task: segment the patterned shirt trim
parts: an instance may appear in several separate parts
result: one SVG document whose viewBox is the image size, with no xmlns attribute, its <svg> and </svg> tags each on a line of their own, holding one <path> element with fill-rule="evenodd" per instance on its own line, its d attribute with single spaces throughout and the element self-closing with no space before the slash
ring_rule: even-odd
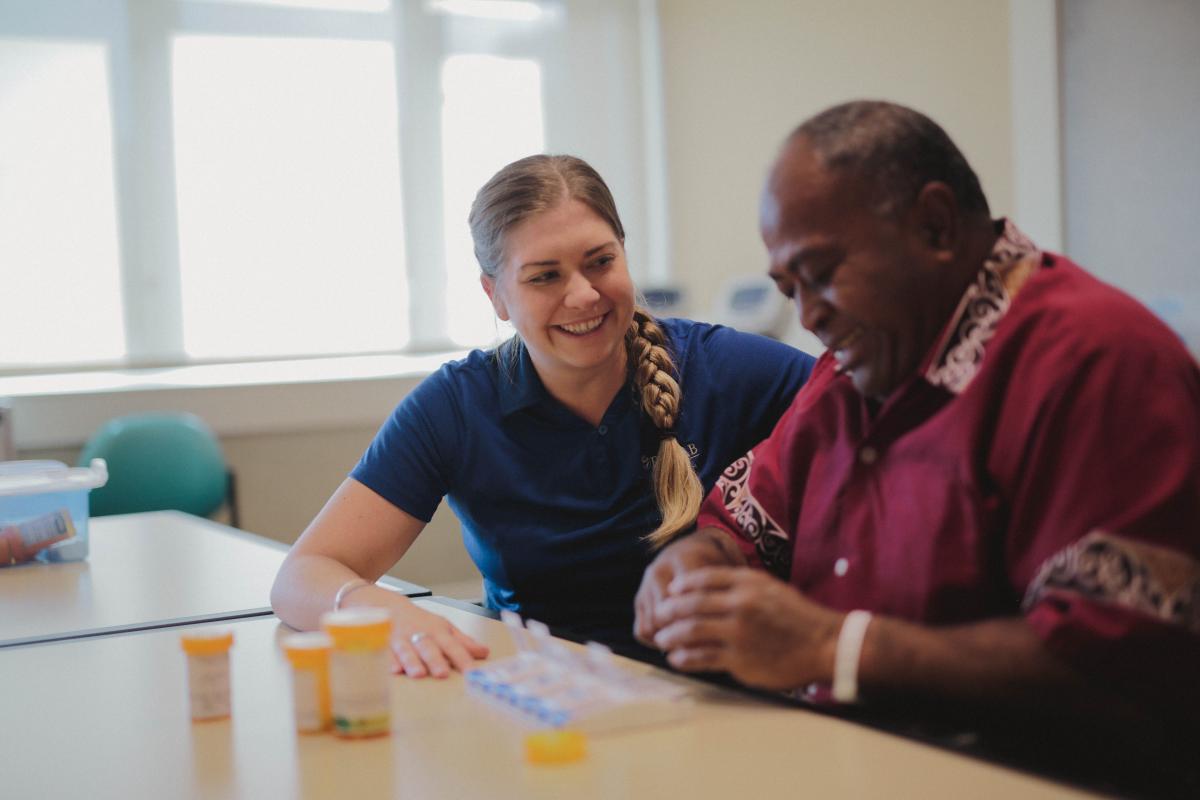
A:
<svg viewBox="0 0 1200 800">
<path fill-rule="evenodd" d="M 978 373 L 987 343 L 992 337 L 999 322 L 1008 311 L 1014 298 L 1039 263 L 1041 255 L 1035 245 L 1009 220 L 1003 220 L 1001 230 L 991 253 L 984 262 L 975 280 L 968 288 L 961 299 L 924 377 L 932 385 L 942 387 L 956 395 L 962 393 Z"/>
<path fill-rule="evenodd" d="M 752 451 L 732 463 L 723 473 L 716 483 L 724 506 L 738 527 L 741 536 L 752 543 L 759 558 L 767 570 L 786 581 L 790 577 L 792 549 L 787 532 L 770 517 L 749 491 L 748 484 L 754 457 Z"/>
<path fill-rule="evenodd" d="M 1181 553 L 1164 547 L 1135 541 L 1097 529 L 1044 561 L 1025 595 L 1021 608 L 1027 611 L 1048 595 L 1073 595 L 1135 611 L 1200 634 L 1200 563 Z"/>
</svg>

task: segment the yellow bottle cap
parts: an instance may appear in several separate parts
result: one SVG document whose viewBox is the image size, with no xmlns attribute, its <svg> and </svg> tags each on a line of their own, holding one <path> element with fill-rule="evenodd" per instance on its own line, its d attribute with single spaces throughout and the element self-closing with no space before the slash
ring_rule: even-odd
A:
<svg viewBox="0 0 1200 800">
<path fill-rule="evenodd" d="M 527 761 L 536 764 L 568 763 L 582 759 L 586 754 L 586 737 L 583 733 L 573 730 L 549 730 L 530 734 L 525 737 L 525 750 Z"/>
<path fill-rule="evenodd" d="M 233 644 L 233 632 L 226 629 L 201 629 L 181 634 L 181 644 L 184 651 L 190 655 L 213 655 L 227 652 Z"/>
<path fill-rule="evenodd" d="M 340 649 L 370 649 L 386 647 L 390 636 L 391 624 L 391 616 L 386 609 L 370 607 L 356 607 L 325 613 L 321 618 L 322 626 L 332 639 L 334 646 Z"/>
<path fill-rule="evenodd" d="M 282 646 L 289 660 L 293 667 L 303 669 L 314 669 L 326 664 L 332 644 L 332 638 L 324 633 L 317 632 L 291 634 L 282 640 Z"/>
</svg>

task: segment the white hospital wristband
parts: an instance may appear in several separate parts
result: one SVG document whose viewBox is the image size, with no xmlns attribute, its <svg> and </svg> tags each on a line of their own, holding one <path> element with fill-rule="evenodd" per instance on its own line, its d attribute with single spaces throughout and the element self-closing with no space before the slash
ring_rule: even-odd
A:
<svg viewBox="0 0 1200 800">
<path fill-rule="evenodd" d="M 848 613 L 844 619 L 837 641 L 832 688 L 832 697 L 840 703 L 855 703 L 858 699 L 858 671 L 861 653 L 867 630 L 872 618 L 871 613 L 863 610 L 855 610 Z"/>
</svg>

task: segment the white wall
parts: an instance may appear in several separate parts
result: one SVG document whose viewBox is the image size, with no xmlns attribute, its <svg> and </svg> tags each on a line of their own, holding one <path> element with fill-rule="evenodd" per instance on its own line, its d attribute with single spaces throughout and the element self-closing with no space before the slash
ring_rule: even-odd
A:
<svg viewBox="0 0 1200 800">
<path fill-rule="evenodd" d="M 958 143 L 979 174 L 995 213 L 1011 213 L 1013 204 L 1013 143 L 1011 131 L 1008 4 L 991 0 L 910 0 L 900 3 L 877 0 L 745 0 L 660 0 L 671 235 L 677 279 L 691 294 L 694 310 L 709 309 L 719 283 L 730 273 L 761 273 L 767 264 L 757 230 L 758 197 L 765 171 L 783 138 L 806 117 L 833 103 L 858 98 L 882 98 L 910 105 L 936 119 Z"/>
<path fill-rule="evenodd" d="M 1187 339 L 1193 351 L 1200 354 L 1200 244 L 1195 231 L 1200 210 L 1200 5 L 1195 0 L 1064 0 L 1062 10 L 1063 114 L 1067 253 L 1099 276 L 1123 288 L 1154 308 Z"/>
</svg>

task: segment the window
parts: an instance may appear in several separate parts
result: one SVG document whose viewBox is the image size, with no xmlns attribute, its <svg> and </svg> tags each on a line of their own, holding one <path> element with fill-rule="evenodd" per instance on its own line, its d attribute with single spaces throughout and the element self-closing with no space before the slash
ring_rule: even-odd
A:
<svg viewBox="0 0 1200 800">
<path fill-rule="evenodd" d="M 101 43 L 0 39 L 0 128 L 0 233 L 1 295 L 6 298 L 0 310 L 0 360 L 43 362 L 114 359 L 124 352 L 124 330 L 117 238 L 106 47 Z"/>
<path fill-rule="evenodd" d="M 229 0 L 61 0 L 47 4 L 0 0 L 0 280 L 10 301 L 0 311 L 0 374 L 411 351 L 490 344 L 505 333 L 480 288 L 465 216 L 476 190 L 500 165 L 541 150 L 577 154 L 591 161 L 610 182 L 621 208 L 634 272 L 662 277 L 666 264 L 647 264 L 647 254 L 665 251 L 645 234 L 657 174 L 647 174 L 642 96 L 646 3 L 635 0 Z"/>
</svg>

